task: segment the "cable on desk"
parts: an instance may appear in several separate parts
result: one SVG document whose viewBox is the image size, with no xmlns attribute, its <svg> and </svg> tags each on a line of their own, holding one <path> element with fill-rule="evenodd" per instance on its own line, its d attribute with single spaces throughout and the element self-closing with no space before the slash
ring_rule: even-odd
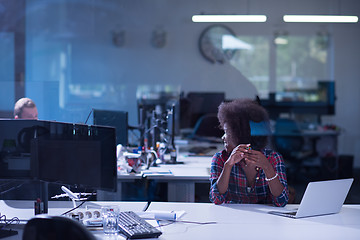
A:
<svg viewBox="0 0 360 240">
<path fill-rule="evenodd" d="M 90 198 L 91 197 L 94 195 L 94 192 L 91 192 L 93 193 L 84 200 L 77 206 L 61 214 L 61 215 L 65 215 L 77 209 L 82 206 L 85 202 L 87 202 Z"/>
<path fill-rule="evenodd" d="M 0 227 L 0 230 L 11 224 L 15 222 L 15 224 L 19 224 L 20 222 L 19 218 L 17 217 L 13 217 L 12 219 L 8 220 L 7 220 L 5 215 L 1 215 L 0 213 L 0 222 L 3 221 L 4 221 L 5 224 L 4 225 Z"/>
<path fill-rule="evenodd" d="M 202 225 L 213 224 L 217 224 L 217 222 L 201 222 L 187 221 L 180 220 L 180 221 L 178 220 L 176 221 L 172 221 L 175 222 L 187 223 L 196 224 Z M 170 219 L 169 221 L 171 221 Z"/>
<path fill-rule="evenodd" d="M 213 224 L 217 224 L 217 222 L 197 222 L 193 221 L 177 220 L 157 220 L 158 222 L 159 223 L 163 221 L 165 222 L 169 222 L 166 224 L 159 224 L 159 227 L 167 226 L 176 222 L 186 223 L 202 225 Z M 144 219 L 151 220 L 155 220 L 157 219 L 151 218 L 145 218 Z"/>
<path fill-rule="evenodd" d="M 61 214 L 61 215 L 65 215 L 75 210 L 83 205 L 87 200 L 82 201 L 78 206 L 77 206 Z"/>
<path fill-rule="evenodd" d="M 145 212 L 149 207 L 151 203 L 150 199 L 145 206 L 143 210 Z"/>
</svg>

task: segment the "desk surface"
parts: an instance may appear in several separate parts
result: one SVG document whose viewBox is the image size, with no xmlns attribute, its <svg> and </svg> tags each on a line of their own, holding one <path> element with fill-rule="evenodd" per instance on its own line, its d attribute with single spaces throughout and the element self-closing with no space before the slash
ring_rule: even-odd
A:
<svg viewBox="0 0 360 240">
<path fill-rule="evenodd" d="M 168 192 L 168 201 L 185 202 L 195 202 L 195 183 L 209 183 L 210 171 L 212 156 L 189 156 L 186 154 L 179 154 L 178 161 L 184 162 L 181 164 L 162 164 L 157 167 L 150 167 L 149 171 L 158 172 L 171 172 L 171 174 L 161 174 L 147 175 L 145 179 L 152 180 L 156 180 L 159 182 L 167 182 Z M 131 174 L 126 173 L 124 174 L 118 174 L 118 188 L 115 194 L 102 191 L 98 191 L 98 200 L 122 200 L 122 185 L 137 179 L 142 179 L 143 177 L 141 173 Z"/>
<path fill-rule="evenodd" d="M 209 181 L 211 162 L 213 155 L 224 148 L 223 143 L 214 143 L 194 141 L 186 141 L 188 140 L 181 141 L 177 140 L 177 146 L 178 152 L 177 161 L 184 163 L 182 164 L 160 164 L 156 167 L 150 167 L 149 170 L 154 172 L 161 171 L 165 172 L 169 171 L 173 174 L 147 176 L 148 179 L 171 180 L 181 180 L 204 181 Z M 118 173 L 118 179 L 122 180 L 137 179 L 143 178 L 141 177 L 143 176 L 139 173 L 134 174 L 122 173 Z M 190 155 L 189 153 L 190 149 L 195 147 L 208 148 L 205 155 Z M 165 157 L 165 160 L 170 160 L 170 156 L 168 153 Z M 137 171 L 139 172 L 145 170 L 145 166 Z"/>
<path fill-rule="evenodd" d="M 267 212 L 274 209 L 274 207 L 252 204 L 236 204 L 216 205 L 208 203 L 182 203 L 160 202 L 154 202 L 150 205 L 149 210 L 184 211 L 186 212 L 178 222 L 165 226 L 161 227 L 162 234 L 159 239 L 179 240 L 188 239 L 284 239 L 348 239 L 346 240 L 358 239 L 360 235 L 360 205 L 344 205 L 340 213 L 331 215 L 299 219 L 294 219 L 268 214 Z M 33 203 L 31 202 L 24 204 L 24 201 L 0 201 L 1 214 L 7 214 L 7 217 L 18 216 L 28 217 L 31 211 L 33 215 L 33 209 L 25 209 Z M 118 204 L 122 210 L 126 210 L 141 211 L 146 204 L 143 202 L 112 202 L 112 204 Z M 71 207 L 71 202 L 49 202 L 50 209 L 49 212 L 53 214 L 58 214 L 68 209 L 64 207 Z M 98 239 L 108 239 L 100 230 L 93 232 Z M 109 202 L 91 202 L 100 205 L 109 204 Z M 21 234 L 18 235 L 7 239 L 21 239 Z M 112 239 L 124 239 L 120 234 Z M 285 208 L 294 208 L 298 205 L 289 205 Z M 211 223 L 213 224 L 198 224 L 201 223 Z"/>
<path fill-rule="evenodd" d="M 183 164 L 161 164 L 156 167 L 150 167 L 149 170 L 155 172 L 167 172 L 169 171 L 173 174 L 169 175 L 165 174 L 166 175 L 152 175 L 154 176 L 148 175 L 147 177 L 148 179 L 169 180 L 185 180 L 209 181 L 210 171 L 212 156 L 189 156 L 185 154 L 178 155 L 178 161 L 183 162 Z M 139 179 L 143 177 L 140 173 L 132 174 L 119 174 L 118 179 L 126 180 L 127 179 Z"/>
</svg>

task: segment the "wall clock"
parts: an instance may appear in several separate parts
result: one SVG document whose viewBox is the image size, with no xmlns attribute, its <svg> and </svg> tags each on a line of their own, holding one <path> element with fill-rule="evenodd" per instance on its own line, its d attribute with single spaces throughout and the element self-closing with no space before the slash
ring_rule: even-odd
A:
<svg viewBox="0 0 360 240">
<path fill-rule="evenodd" d="M 210 26 L 203 30 L 200 36 L 199 41 L 199 49 L 202 55 L 209 61 L 213 63 L 223 63 L 226 61 L 230 60 L 233 56 L 237 50 L 231 49 L 223 49 L 223 36 L 231 36 L 236 37 L 235 33 L 228 27 L 224 25 L 219 24 L 215 24 Z"/>
</svg>

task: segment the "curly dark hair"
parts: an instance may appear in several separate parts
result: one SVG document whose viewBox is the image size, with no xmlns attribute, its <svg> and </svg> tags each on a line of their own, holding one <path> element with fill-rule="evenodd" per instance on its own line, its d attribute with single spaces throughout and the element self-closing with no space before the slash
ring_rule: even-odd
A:
<svg viewBox="0 0 360 240">
<path fill-rule="evenodd" d="M 245 144 L 250 143 L 252 148 L 258 150 L 265 148 L 268 142 L 268 136 L 251 136 L 250 120 L 256 123 L 263 122 L 269 122 L 269 116 L 266 110 L 255 101 L 248 99 L 236 99 L 230 102 L 223 102 L 219 107 L 217 116 L 219 120 L 220 126 L 223 130 L 226 122 L 228 139 L 236 146 L 240 144 Z"/>
</svg>

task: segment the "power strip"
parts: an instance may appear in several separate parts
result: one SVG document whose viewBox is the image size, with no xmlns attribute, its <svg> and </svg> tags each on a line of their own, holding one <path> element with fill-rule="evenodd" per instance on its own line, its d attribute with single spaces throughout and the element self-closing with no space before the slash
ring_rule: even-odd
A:
<svg viewBox="0 0 360 240">
<path fill-rule="evenodd" d="M 73 219 L 75 219 L 84 224 L 85 226 L 90 227 L 101 227 L 102 225 L 102 221 L 101 210 L 99 209 L 82 209 L 84 210 L 80 210 L 69 213 L 67 216 Z"/>
</svg>

